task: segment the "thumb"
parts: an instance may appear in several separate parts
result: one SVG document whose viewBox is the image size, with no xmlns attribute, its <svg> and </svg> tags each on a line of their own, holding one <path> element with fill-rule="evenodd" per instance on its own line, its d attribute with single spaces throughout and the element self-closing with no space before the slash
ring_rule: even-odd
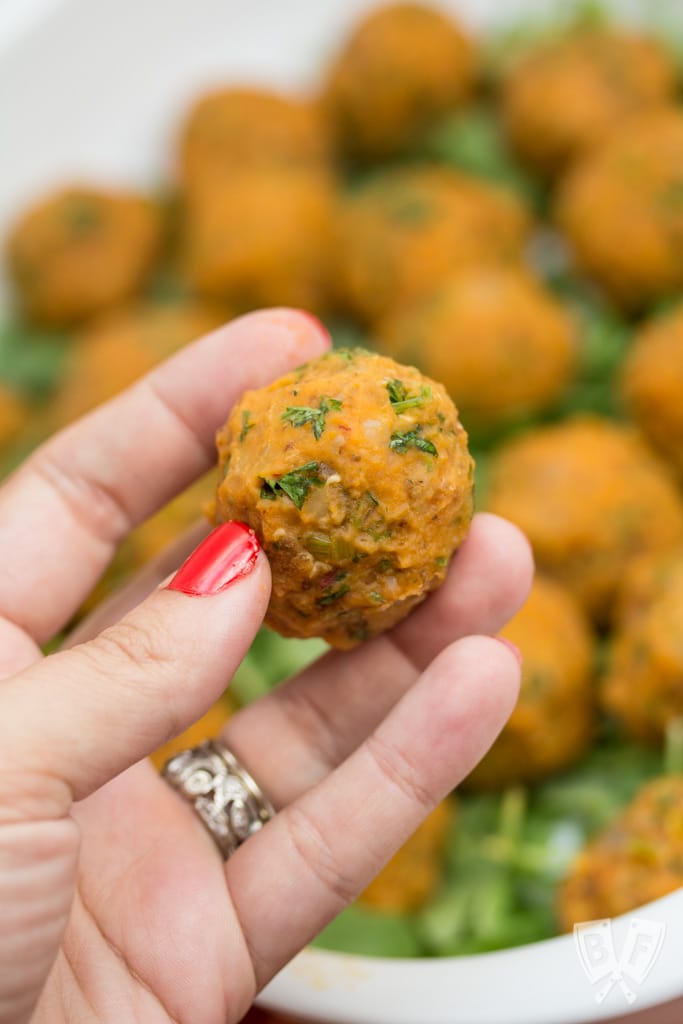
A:
<svg viewBox="0 0 683 1024">
<path fill-rule="evenodd" d="M 38 808 L 31 799 L 31 817 L 52 817 L 65 813 L 73 799 L 78 801 L 182 731 L 205 712 L 227 686 L 263 620 L 270 593 L 270 569 L 253 532 L 241 522 L 221 524 L 204 539 L 170 581 L 117 623 L 89 642 L 50 656 L 0 686 L 0 726 L 4 764 L 34 780 L 49 780 L 50 784 L 40 787 L 43 800 L 62 805 Z"/>
</svg>

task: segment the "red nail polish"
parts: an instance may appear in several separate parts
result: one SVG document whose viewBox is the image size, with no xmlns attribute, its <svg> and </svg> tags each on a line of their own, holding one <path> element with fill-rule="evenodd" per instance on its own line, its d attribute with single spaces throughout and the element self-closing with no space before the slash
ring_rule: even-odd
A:
<svg viewBox="0 0 683 1024">
<path fill-rule="evenodd" d="M 231 521 L 217 526 L 192 553 L 180 568 L 166 588 L 191 595 L 206 596 L 220 593 L 236 580 L 250 574 L 261 548 L 253 530 L 243 522 Z"/>
<path fill-rule="evenodd" d="M 510 640 L 502 636 L 499 635 L 494 638 L 507 647 L 513 654 L 521 666 L 523 659 L 520 649 Z"/>
</svg>

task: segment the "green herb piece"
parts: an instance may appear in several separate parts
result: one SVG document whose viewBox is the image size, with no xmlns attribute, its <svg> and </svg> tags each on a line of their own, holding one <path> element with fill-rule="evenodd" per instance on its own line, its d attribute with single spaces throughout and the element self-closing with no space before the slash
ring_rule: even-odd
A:
<svg viewBox="0 0 683 1024">
<path fill-rule="evenodd" d="M 281 416 L 282 420 L 296 427 L 300 427 L 311 424 L 315 439 L 319 440 L 325 428 L 325 420 L 327 413 L 331 410 L 339 410 L 343 406 L 341 401 L 322 395 L 318 408 L 302 406 L 288 406 Z"/>
<path fill-rule="evenodd" d="M 350 586 L 342 582 L 348 575 L 347 571 L 333 573 L 331 579 L 329 573 L 323 580 L 323 582 L 329 581 L 323 592 L 322 596 L 318 598 L 316 603 L 319 607 L 323 607 L 332 604 L 349 592 Z"/>
<path fill-rule="evenodd" d="M 327 534 L 315 532 L 306 536 L 304 540 L 304 545 L 307 550 L 316 557 L 320 559 L 327 560 L 331 558 L 333 550 L 333 541 Z"/>
<path fill-rule="evenodd" d="M 430 399 L 432 395 L 430 386 L 423 386 L 418 395 L 409 395 L 403 382 L 396 379 L 387 381 L 386 386 L 392 406 L 397 414 L 414 407 L 422 407 L 425 401 Z"/>
<path fill-rule="evenodd" d="M 448 558 L 444 556 L 438 556 L 436 559 L 436 565 L 441 568 L 447 566 Z"/>
<path fill-rule="evenodd" d="M 300 511 L 311 488 L 322 486 L 324 482 L 319 475 L 319 465 L 318 461 L 312 461 L 278 478 L 262 478 L 262 484 L 260 493 L 261 497 L 272 501 L 284 493 L 289 498 Z"/>
<path fill-rule="evenodd" d="M 432 442 L 422 436 L 422 426 L 418 425 L 415 429 L 399 432 L 392 433 L 389 445 L 390 449 L 400 454 L 404 453 L 411 447 L 438 457 L 438 453 L 436 448 Z"/>
<path fill-rule="evenodd" d="M 349 584 L 343 584 L 335 590 L 333 590 L 317 599 L 317 605 L 322 607 L 330 605 L 338 600 L 351 590 Z"/>
<path fill-rule="evenodd" d="M 249 422 L 250 416 L 251 415 L 249 410 L 243 410 L 241 419 L 242 425 L 239 437 L 240 442 L 244 441 L 248 433 L 256 424 Z"/>
<path fill-rule="evenodd" d="M 369 594 L 370 599 L 374 602 L 380 604 L 384 604 L 384 598 L 379 592 L 375 591 L 371 591 Z"/>
</svg>

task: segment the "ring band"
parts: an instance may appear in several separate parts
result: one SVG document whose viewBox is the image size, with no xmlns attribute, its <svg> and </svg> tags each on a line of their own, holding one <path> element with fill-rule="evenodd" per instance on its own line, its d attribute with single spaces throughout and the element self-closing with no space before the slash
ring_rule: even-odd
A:
<svg viewBox="0 0 683 1024">
<path fill-rule="evenodd" d="M 252 777 L 233 754 L 224 746 L 213 739 L 177 754 L 166 763 L 162 773 L 167 782 L 191 803 L 220 850 L 226 861 L 248 837 L 260 830 L 275 814 L 275 810 Z"/>
</svg>

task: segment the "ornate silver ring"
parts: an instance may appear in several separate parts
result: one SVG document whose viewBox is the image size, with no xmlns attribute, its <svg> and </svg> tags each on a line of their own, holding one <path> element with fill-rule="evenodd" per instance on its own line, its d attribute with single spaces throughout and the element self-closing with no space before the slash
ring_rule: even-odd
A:
<svg viewBox="0 0 683 1024">
<path fill-rule="evenodd" d="M 169 784 L 190 802 L 219 848 L 226 861 L 248 837 L 260 830 L 275 814 L 274 808 L 249 773 L 226 747 L 213 739 L 196 747 L 181 752 L 170 759 L 163 768 L 163 776 Z"/>
</svg>

